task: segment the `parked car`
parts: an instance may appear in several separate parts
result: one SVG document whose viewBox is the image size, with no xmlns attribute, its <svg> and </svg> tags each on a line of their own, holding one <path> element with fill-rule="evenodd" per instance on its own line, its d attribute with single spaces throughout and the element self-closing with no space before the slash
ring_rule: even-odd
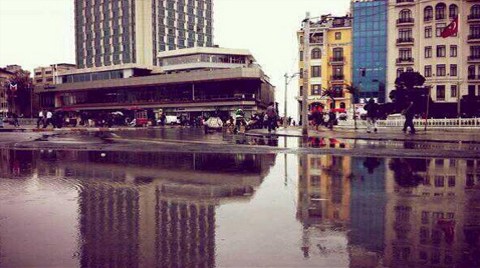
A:
<svg viewBox="0 0 480 268">
<path fill-rule="evenodd" d="M 180 119 L 176 116 L 170 115 L 166 115 L 165 118 L 165 124 L 168 125 L 179 125 L 180 123 Z"/>
<path fill-rule="evenodd" d="M 208 134 L 210 130 L 217 131 L 221 131 L 223 127 L 223 122 L 219 117 L 213 116 L 207 120 L 205 121 L 204 126 L 205 134 Z"/>
</svg>

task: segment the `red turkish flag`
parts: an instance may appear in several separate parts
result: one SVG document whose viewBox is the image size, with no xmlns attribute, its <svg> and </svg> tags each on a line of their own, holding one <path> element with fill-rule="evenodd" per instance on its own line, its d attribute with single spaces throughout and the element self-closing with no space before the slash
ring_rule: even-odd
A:
<svg viewBox="0 0 480 268">
<path fill-rule="evenodd" d="M 457 34 L 458 32 L 458 16 L 442 31 L 441 36 L 444 38 L 446 38 Z"/>
</svg>

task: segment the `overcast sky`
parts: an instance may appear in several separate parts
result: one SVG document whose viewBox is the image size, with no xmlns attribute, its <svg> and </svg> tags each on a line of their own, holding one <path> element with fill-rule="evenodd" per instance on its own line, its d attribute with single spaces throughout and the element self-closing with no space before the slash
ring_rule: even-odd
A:
<svg viewBox="0 0 480 268">
<path fill-rule="evenodd" d="M 281 114 L 283 114 L 284 74 L 296 72 L 298 59 L 296 33 L 307 10 L 314 17 L 323 14 L 344 15 L 349 9 L 350 0 L 214 0 L 214 42 L 222 47 L 249 49 L 266 72 L 271 78 L 272 83 L 277 87 L 276 92 L 277 100 L 281 105 Z M 0 66 L 3 67 L 8 64 L 17 64 L 32 72 L 34 67 L 47 66 L 53 63 L 75 63 L 74 40 L 73 0 L 0 0 Z M 289 86 L 288 103 L 289 114 L 296 115 L 297 111 L 297 102 L 293 97 L 299 93 L 296 81 L 292 81 Z"/>
</svg>

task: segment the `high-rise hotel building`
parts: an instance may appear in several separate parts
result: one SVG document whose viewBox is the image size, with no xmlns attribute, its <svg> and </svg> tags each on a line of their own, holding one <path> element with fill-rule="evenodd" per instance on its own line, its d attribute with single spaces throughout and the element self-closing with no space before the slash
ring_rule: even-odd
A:
<svg viewBox="0 0 480 268">
<path fill-rule="evenodd" d="M 127 64 L 135 64 L 147 66 L 157 66 L 157 52 L 190 47 L 209 47 L 213 46 L 212 5 L 212 0 L 75 0 L 75 25 L 76 59 L 78 68 L 88 68 Z"/>
<path fill-rule="evenodd" d="M 394 89 L 394 80 L 404 71 L 417 71 L 426 77 L 426 85 L 431 86 L 431 98 L 438 103 L 449 103 L 453 105 L 465 95 L 479 95 L 480 91 L 480 35 L 480 1 L 468 0 L 389 0 L 388 17 L 388 70 L 387 87 L 388 91 Z M 458 15 L 458 31 L 456 35 L 445 38 L 440 36 L 443 31 Z"/>
</svg>

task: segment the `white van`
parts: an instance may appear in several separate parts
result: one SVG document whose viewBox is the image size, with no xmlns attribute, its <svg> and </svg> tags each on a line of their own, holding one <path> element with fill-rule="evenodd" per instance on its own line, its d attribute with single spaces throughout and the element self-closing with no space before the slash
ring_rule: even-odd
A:
<svg viewBox="0 0 480 268">
<path fill-rule="evenodd" d="M 180 119 L 176 116 L 170 115 L 166 115 L 165 120 L 165 124 L 168 125 L 176 125 L 180 124 Z"/>
</svg>

